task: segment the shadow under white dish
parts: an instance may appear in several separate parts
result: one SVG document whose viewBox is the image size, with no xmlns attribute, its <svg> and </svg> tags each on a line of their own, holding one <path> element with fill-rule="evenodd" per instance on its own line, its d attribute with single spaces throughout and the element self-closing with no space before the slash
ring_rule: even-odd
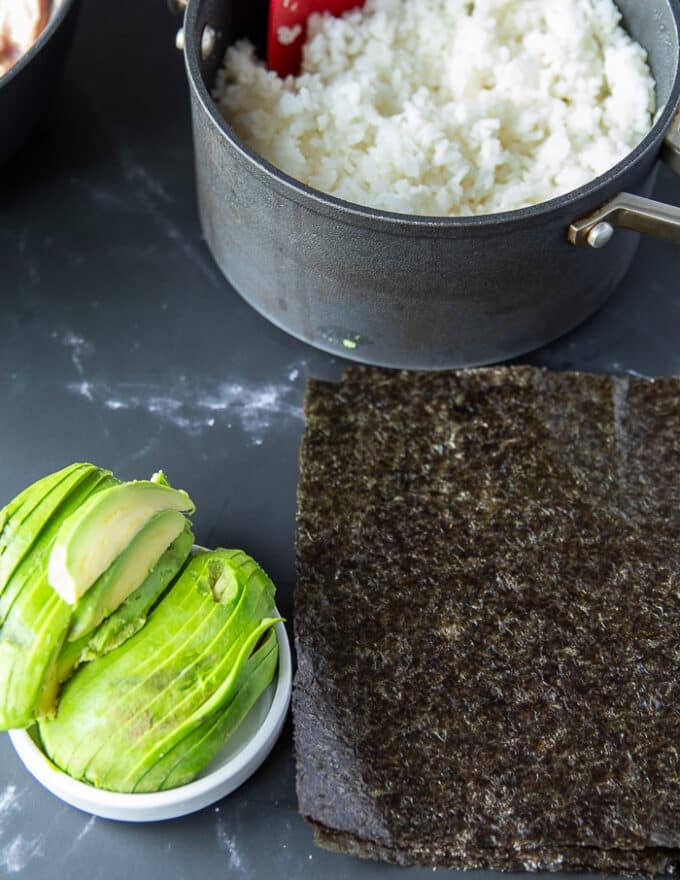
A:
<svg viewBox="0 0 680 880">
<path fill-rule="evenodd" d="M 103 818 L 133 822 L 149 822 L 179 817 L 202 809 L 232 792 L 256 771 L 271 751 L 281 732 L 286 717 L 291 695 L 292 673 L 290 645 L 284 624 L 280 622 L 275 626 L 279 654 L 277 677 L 262 695 L 219 753 L 194 781 L 183 786 L 154 793 L 127 794 L 101 790 L 71 777 L 54 765 L 40 748 L 28 730 L 11 730 L 9 735 L 16 752 L 28 771 L 54 795 L 74 807 Z"/>
</svg>

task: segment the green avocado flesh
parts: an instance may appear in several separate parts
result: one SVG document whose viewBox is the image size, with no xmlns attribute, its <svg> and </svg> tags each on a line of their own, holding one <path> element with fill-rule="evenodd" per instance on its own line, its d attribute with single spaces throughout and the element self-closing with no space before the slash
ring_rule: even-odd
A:
<svg viewBox="0 0 680 880">
<path fill-rule="evenodd" d="M 128 545 L 75 605 L 68 640 L 74 641 L 91 632 L 134 591 L 142 584 L 160 557 L 183 530 L 186 519 L 179 511 L 165 510 L 154 515 L 132 539 Z"/>
<path fill-rule="evenodd" d="M 78 669 L 63 688 L 56 717 L 41 720 L 39 729 L 42 745 L 52 761 L 72 776 L 102 788 L 122 792 L 162 790 L 191 780 L 214 756 L 274 677 L 278 655 L 276 638 L 272 629 L 277 620 L 272 582 L 257 564 L 242 551 L 219 550 L 194 556 L 165 595 L 151 611 L 144 626 L 123 645 Z"/>
<path fill-rule="evenodd" d="M 0 596 L 15 570 L 22 560 L 33 547 L 47 523 L 61 512 L 63 517 L 63 504 L 73 490 L 81 483 L 91 478 L 94 472 L 100 472 L 93 465 L 77 463 L 45 477 L 28 487 L 0 512 Z"/>
<path fill-rule="evenodd" d="M 113 489 L 137 484 L 122 484 L 108 472 L 90 464 L 75 464 L 32 484 L 3 509 L 0 519 L 0 729 L 24 727 L 55 711 L 59 686 L 80 663 L 114 649 L 144 625 L 146 613 L 170 583 L 190 553 L 193 535 L 185 517 L 176 510 L 164 510 L 151 516 L 75 607 L 64 601 L 49 583 L 49 562 L 64 525 Z M 162 484 L 159 491 L 182 496 L 173 502 L 185 504 L 186 496 Z M 146 483 L 159 490 L 157 483 Z"/>
<path fill-rule="evenodd" d="M 194 505 L 186 492 L 168 487 L 163 478 L 156 481 L 134 481 L 114 486 L 90 499 L 62 523 L 48 562 L 48 578 L 51 585 L 65 601 L 73 606 L 90 589 L 156 514 L 166 510 L 194 512 Z"/>
<path fill-rule="evenodd" d="M 58 688 L 57 659 L 70 624 L 72 609 L 56 594 L 47 581 L 47 562 L 61 522 L 95 493 L 117 483 L 110 473 L 91 465 L 82 465 L 64 477 L 44 498 L 44 503 L 39 501 L 17 526 L 13 538 L 2 556 L 12 552 L 15 541 L 25 548 L 19 560 L 6 568 L 12 573 L 7 577 L 0 599 L 0 729 L 28 726 L 39 716 L 53 711 Z M 6 521 L 3 536 L 14 517 Z"/>
<path fill-rule="evenodd" d="M 135 787 L 135 792 L 154 792 L 183 785 L 193 780 L 218 752 L 274 678 L 278 662 L 278 645 L 275 632 L 270 629 L 262 645 L 254 652 L 245 664 L 232 700 L 223 711 L 218 710 L 195 728 L 155 763 L 151 769 L 140 778 Z"/>
<path fill-rule="evenodd" d="M 213 759 L 275 677 L 278 660 L 274 584 L 252 559 L 239 550 L 202 551 L 189 559 L 194 535 L 183 511 L 194 509 L 187 493 L 172 489 L 161 471 L 148 480 L 121 484 L 109 471 L 80 462 L 35 482 L 0 511 L 0 729 L 32 727 L 48 757 L 73 777 L 112 791 L 143 792 L 163 790 L 189 782 Z"/>
<path fill-rule="evenodd" d="M 93 631 L 73 640 L 71 631 L 58 659 L 58 678 L 60 682 L 66 681 L 79 664 L 102 656 L 122 644 L 144 626 L 149 610 L 163 593 L 184 564 L 190 553 L 194 538 L 190 524 L 185 520 L 184 529 L 163 554 L 140 586 L 112 613 Z"/>
</svg>

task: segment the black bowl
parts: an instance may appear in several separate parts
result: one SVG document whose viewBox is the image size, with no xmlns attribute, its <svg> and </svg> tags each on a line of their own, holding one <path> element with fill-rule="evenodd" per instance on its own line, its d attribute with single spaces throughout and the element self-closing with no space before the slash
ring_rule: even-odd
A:
<svg viewBox="0 0 680 880">
<path fill-rule="evenodd" d="M 10 158 L 24 142 L 45 111 L 61 70 L 65 62 L 75 29 L 79 0 L 53 0 L 53 9 L 48 24 L 33 45 L 0 80 L 0 165 Z"/>
</svg>

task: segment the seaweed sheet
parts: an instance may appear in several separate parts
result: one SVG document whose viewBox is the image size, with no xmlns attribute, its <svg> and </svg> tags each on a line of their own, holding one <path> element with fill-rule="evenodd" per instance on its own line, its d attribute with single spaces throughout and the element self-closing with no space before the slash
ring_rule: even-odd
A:
<svg viewBox="0 0 680 880">
<path fill-rule="evenodd" d="M 680 867 L 680 483 L 680 380 L 605 377 L 517 367 L 428 374 L 352 367 L 339 383 L 309 383 L 298 501 L 296 624 L 298 663 L 294 699 L 298 799 L 301 813 L 316 826 L 317 842 L 332 849 L 401 863 L 473 868 L 570 870 L 588 868 L 629 875 L 671 873 Z"/>
</svg>

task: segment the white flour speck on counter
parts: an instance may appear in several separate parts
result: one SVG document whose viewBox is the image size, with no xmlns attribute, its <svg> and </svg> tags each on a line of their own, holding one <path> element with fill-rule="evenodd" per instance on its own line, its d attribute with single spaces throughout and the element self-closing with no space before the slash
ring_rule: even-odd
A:
<svg viewBox="0 0 680 880">
<path fill-rule="evenodd" d="M 69 349 L 71 353 L 71 359 L 78 375 L 82 378 L 84 374 L 83 358 L 93 353 L 94 349 L 91 343 L 86 340 L 81 336 L 71 331 L 67 331 L 60 336 L 56 332 L 52 334 L 53 338 L 58 338 L 62 345 Z"/>
<path fill-rule="evenodd" d="M 7 785 L 1 793 L 0 791 L 0 823 L 5 813 L 18 807 L 17 789 L 15 785 Z"/>
<path fill-rule="evenodd" d="M 179 374 L 169 382 L 163 377 L 142 381 L 109 381 L 101 379 L 87 369 L 87 358 L 95 353 L 94 345 L 73 331 L 52 334 L 70 353 L 75 375 L 65 386 L 69 392 L 111 412 L 140 411 L 156 418 L 160 426 L 169 425 L 195 435 L 219 425 L 228 429 L 237 424 L 248 436 L 253 445 L 262 446 L 267 431 L 275 425 L 304 418 L 299 387 L 293 383 L 302 374 L 307 373 L 305 361 L 286 367 L 288 382 L 276 381 L 257 383 L 245 381 L 226 381 L 197 374 Z"/>
<path fill-rule="evenodd" d="M 0 847 L 0 869 L 4 869 L 8 874 L 17 873 L 24 870 L 33 858 L 42 854 L 42 846 L 43 842 L 41 836 L 29 837 L 19 833 L 7 845 L 3 841 Z"/>
<path fill-rule="evenodd" d="M 10 816 L 21 809 L 21 796 L 15 785 L 7 785 L 0 793 L 0 876 L 17 873 L 23 870 L 33 858 L 42 854 L 43 840 L 41 836 L 27 836 L 21 832 L 15 835 L 8 834 L 8 827 Z"/>
<path fill-rule="evenodd" d="M 287 377 L 289 382 L 294 383 L 300 379 L 304 382 L 305 379 L 309 377 L 310 373 L 309 364 L 306 358 L 303 358 L 288 365 L 288 372 Z"/>
<path fill-rule="evenodd" d="M 302 418 L 301 409 L 286 400 L 292 390 L 285 385 L 269 384 L 258 387 L 251 387 L 235 383 L 225 383 L 218 387 L 215 394 L 204 396 L 196 401 L 196 407 L 212 412 L 236 411 L 247 432 L 257 432 L 270 426 L 272 418 L 279 416 Z"/>
<path fill-rule="evenodd" d="M 617 361 L 614 361 L 606 367 L 609 372 L 620 374 L 623 373 L 633 378 L 645 379 L 646 380 L 653 378 L 653 377 L 631 368 L 627 368 Z"/>
<path fill-rule="evenodd" d="M 284 384 L 251 385 L 243 383 L 216 383 L 211 387 L 210 381 L 196 379 L 170 389 L 160 383 L 111 383 L 95 381 L 68 382 L 67 389 L 91 402 L 112 411 L 142 411 L 156 418 L 162 423 L 171 425 L 192 434 L 197 434 L 220 423 L 229 429 L 236 422 L 255 445 L 262 445 L 264 433 L 276 423 L 304 418 L 302 406 L 293 399 L 296 395 L 294 387 Z"/>
<path fill-rule="evenodd" d="M 222 821 L 217 822 L 216 829 L 218 844 L 228 857 L 229 868 L 240 873 L 244 873 L 244 867 L 241 855 L 237 847 L 236 841 L 228 833 Z"/>
<path fill-rule="evenodd" d="M 96 816 L 91 816 L 75 837 L 71 845 L 66 852 L 64 856 L 64 860 L 68 860 L 75 851 L 76 851 L 83 840 L 91 831 L 94 827 L 96 820 Z"/>
<path fill-rule="evenodd" d="M 76 843 L 80 842 L 92 829 L 94 827 L 96 820 L 96 816 L 91 816 L 90 818 L 78 834 L 75 839 Z"/>
<path fill-rule="evenodd" d="M 0 839 L 2 838 L 3 832 L 10 814 L 18 810 L 20 806 L 19 796 L 17 794 L 17 789 L 15 785 L 7 785 L 0 793 Z"/>
</svg>

